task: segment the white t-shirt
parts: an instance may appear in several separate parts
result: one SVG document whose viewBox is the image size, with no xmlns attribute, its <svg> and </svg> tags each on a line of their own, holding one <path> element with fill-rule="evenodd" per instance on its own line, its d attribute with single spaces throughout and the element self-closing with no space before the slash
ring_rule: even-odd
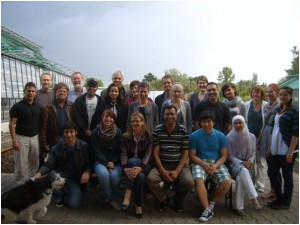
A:
<svg viewBox="0 0 300 225">
<path fill-rule="evenodd" d="M 86 95 L 86 104 L 87 108 L 88 120 L 88 126 L 90 127 L 91 122 L 92 118 L 92 117 L 94 114 L 96 110 L 97 105 L 97 101 L 98 101 L 97 97 L 95 96 L 92 98 L 88 98 Z"/>
<path fill-rule="evenodd" d="M 288 146 L 285 143 L 280 132 L 279 123 L 279 121 L 280 117 L 284 114 L 279 115 L 278 112 L 275 117 L 273 130 L 272 134 L 271 149 L 271 154 L 274 155 L 286 155 L 288 150 Z"/>
</svg>

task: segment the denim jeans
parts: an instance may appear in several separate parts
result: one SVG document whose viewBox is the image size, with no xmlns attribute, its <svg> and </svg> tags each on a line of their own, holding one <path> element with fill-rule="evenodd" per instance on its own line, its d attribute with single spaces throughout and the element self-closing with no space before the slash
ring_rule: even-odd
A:
<svg viewBox="0 0 300 225">
<path fill-rule="evenodd" d="M 138 174 L 134 180 L 129 180 L 131 179 L 127 178 L 127 189 L 129 189 L 133 190 L 135 201 L 136 205 L 141 206 L 142 206 L 144 202 L 144 198 L 146 182 L 146 177 L 144 173 L 142 172 Z M 131 168 L 140 164 L 141 160 L 140 158 L 134 157 L 129 159 L 128 159 L 126 167 L 129 168 Z"/>
<path fill-rule="evenodd" d="M 78 182 L 80 181 L 71 181 L 67 179 L 66 180 L 65 188 L 60 190 L 53 190 L 53 197 L 57 200 L 64 200 L 65 203 L 69 206 L 73 208 L 77 208 L 82 204 L 83 196 L 82 188 L 80 183 Z"/>
<path fill-rule="evenodd" d="M 122 173 L 122 169 L 120 165 L 116 165 L 112 171 L 110 172 L 107 167 L 102 164 L 98 162 L 95 162 L 94 167 L 95 171 L 97 174 L 99 180 L 99 184 L 101 188 L 104 192 L 108 201 L 112 201 L 116 198 L 117 198 L 120 187 Z"/>
<path fill-rule="evenodd" d="M 292 198 L 294 184 L 293 181 L 293 171 L 295 160 L 297 153 L 295 153 L 294 155 L 293 153 L 293 158 L 292 163 L 287 163 L 286 160 L 286 155 L 270 155 L 269 159 L 269 163 L 268 174 L 271 182 L 271 186 L 274 188 L 276 196 L 276 201 L 290 207 L 291 202 Z M 280 168 L 282 174 L 284 187 L 282 189 L 282 182 L 278 175 L 280 171 Z"/>
</svg>

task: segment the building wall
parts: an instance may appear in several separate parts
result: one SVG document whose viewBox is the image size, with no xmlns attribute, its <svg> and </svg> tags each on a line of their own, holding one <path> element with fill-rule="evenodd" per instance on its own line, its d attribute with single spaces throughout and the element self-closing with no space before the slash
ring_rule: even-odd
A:
<svg viewBox="0 0 300 225">
<path fill-rule="evenodd" d="M 19 101 L 23 98 L 23 88 L 27 82 L 34 82 L 37 86 L 39 90 L 41 87 L 39 77 L 44 72 L 42 68 L 26 62 L 1 54 L 1 122 L 9 121 L 9 110 L 12 106 L 14 104 Z M 64 82 L 70 87 L 72 87 L 71 77 L 68 75 L 49 70 L 51 71 L 48 71 L 52 77 L 52 86 L 59 82 Z"/>
</svg>

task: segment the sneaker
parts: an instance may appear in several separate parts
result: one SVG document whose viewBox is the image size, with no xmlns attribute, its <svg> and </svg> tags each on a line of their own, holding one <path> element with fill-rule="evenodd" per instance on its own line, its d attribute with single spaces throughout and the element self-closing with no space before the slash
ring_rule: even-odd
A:
<svg viewBox="0 0 300 225">
<path fill-rule="evenodd" d="M 213 212 L 214 210 L 215 202 L 211 202 L 210 200 L 209 205 L 209 207 L 207 208 L 211 209 L 209 210 Z"/>
<path fill-rule="evenodd" d="M 121 205 L 115 200 L 110 201 L 109 203 L 113 208 L 117 210 L 121 210 Z"/>
<path fill-rule="evenodd" d="M 202 214 L 199 218 L 200 221 L 202 222 L 206 222 L 212 217 L 214 213 L 209 209 L 208 208 L 206 209 L 202 212 Z"/>
<path fill-rule="evenodd" d="M 56 207 L 59 207 L 60 208 L 64 206 L 64 200 L 62 199 L 58 200 L 56 202 Z"/>
</svg>

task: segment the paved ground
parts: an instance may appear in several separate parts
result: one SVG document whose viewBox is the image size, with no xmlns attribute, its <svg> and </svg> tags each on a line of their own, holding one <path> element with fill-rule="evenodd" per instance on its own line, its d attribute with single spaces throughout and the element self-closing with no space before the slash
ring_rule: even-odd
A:
<svg viewBox="0 0 300 225">
<path fill-rule="evenodd" d="M 181 213 L 176 213 L 173 209 L 174 204 L 171 202 L 168 209 L 163 213 L 157 212 L 157 201 L 153 199 L 145 201 L 145 206 L 143 207 L 144 215 L 143 219 L 136 219 L 134 216 L 134 212 L 133 201 L 127 211 L 117 211 L 113 209 L 107 204 L 105 203 L 103 194 L 100 190 L 97 194 L 93 195 L 89 193 L 86 193 L 83 205 L 80 209 L 71 209 L 67 207 L 57 208 L 55 205 L 53 200 L 48 208 L 48 212 L 45 217 L 38 222 L 42 224 L 112 224 L 110 223 L 119 224 L 189 224 L 202 223 L 197 220 L 202 210 L 194 192 L 187 195 L 184 205 L 185 212 Z M 283 223 L 292 224 L 299 224 L 299 174 L 294 172 L 294 194 L 291 208 L 289 210 L 277 211 L 271 209 L 266 205 L 269 200 L 263 199 L 259 199 L 264 208 L 259 212 L 254 211 L 248 203 L 245 208 L 246 216 L 240 217 L 236 215 L 226 206 L 224 200 L 216 204 L 215 211 L 215 215 L 210 219 L 208 223 L 217 224 L 225 223 L 226 224 L 243 224 L 247 223 L 254 224 L 268 224 L 272 223 L 279 224 Z M 1 192 L 2 192 L 14 186 L 13 178 L 12 174 L 2 173 L 1 176 Z"/>
</svg>

